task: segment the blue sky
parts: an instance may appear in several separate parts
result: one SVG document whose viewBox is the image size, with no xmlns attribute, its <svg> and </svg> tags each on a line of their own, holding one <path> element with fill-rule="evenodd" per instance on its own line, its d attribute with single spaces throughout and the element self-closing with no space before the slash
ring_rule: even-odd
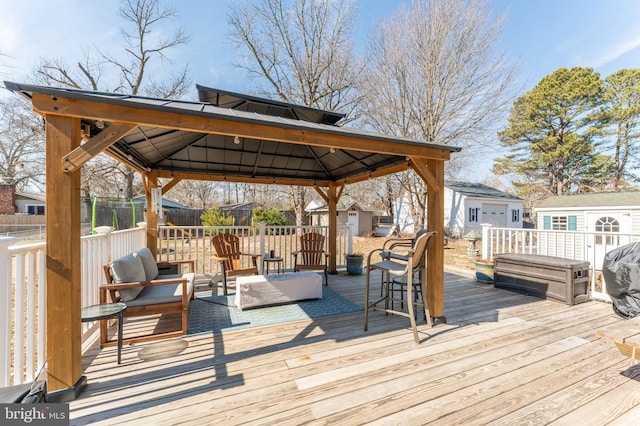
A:
<svg viewBox="0 0 640 426">
<path fill-rule="evenodd" d="M 640 67 L 640 0 L 490 0 L 490 7 L 497 13 L 507 13 L 503 37 L 499 49 L 505 51 L 519 67 L 519 86 L 523 92 L 532 88 L 544 77 L 560 67 L 589 66 L 606 76 L 620 69 Z M 121 43 L 116 16 L 119 0 L 0 0 L 0 50 L 5 56 L 0 57 L 0 80 L 26 82 L 25 76 L 41 56 L 59 57 L 71 64 L 83 57 L 83 52 L 98 46 L 103 50 L 117 52 Z M 240 0 L 170 0 L 166 2 L 177 10 L 180 19 L 174 22 L 183 27 L 192 40 L 172 53 L 172 62 L 180 67 L 188 63 L 194 89 L 189 98 L 195 99 L 195 83 L 226 90 L 249 94 L 246 73 L 232 65 L 239 57 L 227 41 L 227 15 L 229 6 Z M 359 54 L 364 54 L 369 29 L 382 17 L 388 17 L 404 0 L 355 0 L 359 12 L 355 43 Z M 8 96 L 8 91 L 0 90 L 0 96 Z M 162 65 L 152 71 L 162 73 Z"/>
<path fill-rule="evenodd" d="M 497 13 L 507 11 L 507 19 L 501 48 L 519 64 L 520 77 L 525 89 L 531 88 L 544 76 L 563 66 L 591 66 L 606 76 L 620 68 L 640 67 L 640 0 L 491 0 L 491 6 Z M 0 75 L 3 80 L 24 81 L 24 75 L 43 55 L 58 56 L 72 62 L 93 45 L 108 49 L 120 44 L 116 13 L 119 2 L 115 0 L 0 0 L 0 51 L 9 56 L 0 57 Z M 243 93 L 246 83 L 243 72 L 232 65 L 236 54 L 226 40 L 226 16 L 229 6 L 238 0 L 175 0 L 167 2 L 178 10 L 180 17 L 179 23 L 191 37 L 190 43 L 173 54 L 173 62 L 179 66 L 189 62 L 193 82 Z M 369 29 L 379 18 L 388 16 L 403 0 L 358 0 L 359 18 L 355 44 L 363 51 Z"/>
</svg>

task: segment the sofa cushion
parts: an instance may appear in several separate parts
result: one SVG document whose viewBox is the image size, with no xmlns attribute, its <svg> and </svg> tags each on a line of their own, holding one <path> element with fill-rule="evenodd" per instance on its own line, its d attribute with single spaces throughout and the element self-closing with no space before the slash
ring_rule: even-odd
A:
<svg viewBox="0 0 640 426">
<path fill-rule="evenodd" d="M 149 249 L 145 247 L 139 250 L 135 255 L 140 257 L 145 271 L 146 281 L 150 281 L 155 279 L 158 275 L 158 268 L 155 259 L 153 255 Z"/>
<path fill-rule="evenodd" d="M 166 284 L 168 285 L 146 286 L 135 300 L 125 301 L 128 307 L 152 305 L 157 304 L 162 304 L 182 301 L 182 288 L 180 284 Z M 165 275 L 160 276 L 159 279 L 180 278 L 184 277 L 187 278 L 187 296 L 190 298 L 194 290 L 195 273 L 188 273 L 187 274 Z"/>
<path fill-rule="evenodd" d="M 130 254 L 114 260 L 110 264 L 110 268 L 114 283 L 122 283 L 146 281 L 146 277 L 144 267 L 139 256 L 134 256 L 134 254 Z M 136 287 L 118 290 L 122 301 L 125 302 L 135 299 L 142 290 L 142 286 Z"/>
</svg>

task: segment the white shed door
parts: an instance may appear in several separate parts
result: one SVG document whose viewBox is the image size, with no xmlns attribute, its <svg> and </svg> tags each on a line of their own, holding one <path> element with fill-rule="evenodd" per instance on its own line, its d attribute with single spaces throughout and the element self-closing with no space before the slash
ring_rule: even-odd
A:
<svg viewBox="0 0 640 426">
<path fill-rule="evenodd" d="M 631 217 L 630 212 L 621 212 L 609 211 L 607 212 L 588 212 L 587 215 L 587 247 L 587 255 L 589 260 L 596 270 L 601 270 L 606 253 L 618 247 L 630 243 L 630 238 L 629 234 L 631 227 Z"/>
<path fill-rule="evenodd" d="M 498 227 L 507 227 L 507 213 L 506 215 L 507 206 L 499 204 L 486 204 L 482 203 L 482 223 L 488 223 Z"/>
<path fill-rule="evenodd" d="M 359 235 L 359 212 L 357 211 L 348 211 L 348 223 L 350 226 L 353 233 L 353 235 Z"/>
</svg>

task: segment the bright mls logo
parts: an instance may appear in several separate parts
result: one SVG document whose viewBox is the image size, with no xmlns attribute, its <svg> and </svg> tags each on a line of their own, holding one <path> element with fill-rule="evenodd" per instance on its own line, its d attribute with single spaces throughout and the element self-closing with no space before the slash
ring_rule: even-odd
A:
<svg viewBox="0 0 640 426">
<path fill-rule="evenodd" d="M 5 425 L 23 425 L 27 424 L 31 425 L 64 426 L 69 426 L 69 409 L 68 404 L 23 404 L 16 403 L 12 404 L 0 404 L 1 411 L 0 420 L 0 424 Z"/>
</svg>

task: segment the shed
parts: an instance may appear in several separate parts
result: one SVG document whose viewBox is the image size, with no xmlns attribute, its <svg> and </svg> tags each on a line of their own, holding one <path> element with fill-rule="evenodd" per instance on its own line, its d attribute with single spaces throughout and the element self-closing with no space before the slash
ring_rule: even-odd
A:
<svg viewBox="0 0 640 426">
<path fill-rule="evenodd" d="M 482 224 L 486 223 L 498 227 L 523 228 L 524 199 L 518 197 L 492 187 L 480 183 L 458 182 L 445 182 L 444 200 L 445 204 L 445 232 L 454 237 L 459 237 L 471 231 L 481 232 Z"/>
<path fill-rule="evenodd" d="M 640 191 L 592 193 L 549 197 L 534 208 L 537 217 L 536 221 L 538 229 L 557 230 L 570 230 L 590 232 L 607 232 L 640 233 Z"/>
<path fill-rule="evenodd" d="M 640 191 L 624 191 L 618 192 L 590 193 L 549 197 L 535 207 L 537 228 L 547 230 L 586 232 L 587 259 L 595 259 L 596 267 L 600 267 L 606 251 L 610 250 L 612 246 L 624 243 L 627 240 L 620 240 L 620 236 L 599 236 L 591 233 L 598 232 L 608 232 L 624 234 L 640 234 Z"/>
<path fill-rule="evenodd" d="M 254 202 L 246 202 L 244 203 L 239 203 L 224 205 L 218 207 L 220 211 L 226 215 L 233 217 L 235 226 L 247 226 L 252 224 L 253 214 L 253 209 L 258 208 L 266 210 L 268 208 L 260 203 Z"/>
<path fill-rule="evenodd" d="M 337 208 L 337 223 L 342 225 L 345 224 L 351 224 L 353 235 L 362 235 L 371 232 L 373 228 L 373 218 L 377 210 L 367 208 L 355 200 L 343 203 L 338 203 Z M 329 208 L 326 204 L 317 207 L 307 206 L 306 212 L 313 218 L 312 223 L 321 226 L 328 226 L 329 216 Z"/>
</svg>

